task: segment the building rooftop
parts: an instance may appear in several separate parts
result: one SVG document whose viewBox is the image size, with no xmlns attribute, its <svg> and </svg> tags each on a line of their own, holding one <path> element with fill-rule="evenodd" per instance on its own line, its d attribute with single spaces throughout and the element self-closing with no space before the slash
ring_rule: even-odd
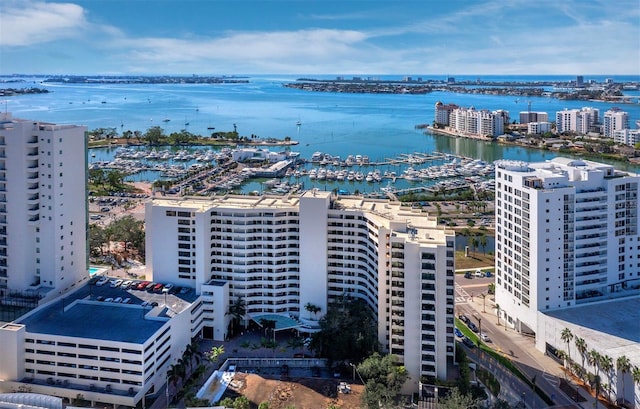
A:
<svg viewBox="0 0 640 409">
<path fill-rule="evenodd" d="M 605 350 L 612 355 L 618 356 L 625 355 L 635 362 L 640 362 L 640 322 L 637 317 L 640 310 L 640 296 L 635 296 L 613 300 L 544 313 L 547 316 L 564 321 L 573 326 L 572 331 L 575 336 L 597 340 L 598 349 Z"/>
<path fill-rule="evenodd" d="M 76 292 L 50 303 L 19 319 L 14 323 L 25 325 L 28 333 L 36 333 L 142 344 L 148 339 L 174 315 L 181 312 L 191 304 L 196 296 L 192 289 L 185 294 L 168 294 L 117 288 L 111 288 L 108 284 L 101 287 L 87 284 Z M 122 299 L 130 298 L 130 303 L 126 304 L 109 302 L 98 300 L 118 297 Z"/>
</svg>

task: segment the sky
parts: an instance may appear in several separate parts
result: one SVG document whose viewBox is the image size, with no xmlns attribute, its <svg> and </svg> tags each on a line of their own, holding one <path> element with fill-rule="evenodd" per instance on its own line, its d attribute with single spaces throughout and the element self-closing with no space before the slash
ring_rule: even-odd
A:
<svg viewBox="0 0 640 409">
<path fill-rule="evenodd" d="M 454 75 L 458 74 L 507 75 L 529 74 L 536 75 L 640 75 L 640 0 L 340 0 L 85 0 L 67 1 L 0 0 L 0 75 L 23 73 L 29 74 L 124 75 L 182 74 L 187 75 L 286 74 Z"/>
</svg>

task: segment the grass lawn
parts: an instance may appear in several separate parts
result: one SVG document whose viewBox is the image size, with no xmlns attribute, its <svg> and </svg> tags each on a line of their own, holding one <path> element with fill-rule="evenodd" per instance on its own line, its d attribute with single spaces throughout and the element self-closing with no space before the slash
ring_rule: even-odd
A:
<svg viewBox="0 0 640 409">
<path fill-rule="evenodd" d="M 485 268 L 489 266 L 494 266 L 494 254 L 483 254 L 481 251 L 473 253 L 474 252 L 469 252 L 469 257 L 465 257 L 464 251 L 456 251 L 455 256 L 455 263 L 456 269 L 468 269 Z"/>
</svg>

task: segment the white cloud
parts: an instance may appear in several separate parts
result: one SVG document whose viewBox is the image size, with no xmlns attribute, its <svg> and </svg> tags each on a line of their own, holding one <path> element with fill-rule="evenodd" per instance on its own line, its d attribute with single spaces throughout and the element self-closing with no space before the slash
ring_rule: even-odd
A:
<svg viewBox="0 0 640 409">
<path fill-rule="evenodd" d="M 360 44 L 366 39 L 365 35 L 357 31 L 314 29 L 286 32 L 253 32 L 229 33 L 217 39 L 191 39 L 155 38 L 124 39 L 110 43 L 116 49 L 127 48 L 131 59 L 138 65 L 148 63 L 170 62 L 174 64 L 185 64 L 211 61 L 225 62 L 227 64 L 252 62 L 258 65 L 262 62 L 305 63 L 338 59 L 350 54 Z"/>
<path fill-rule="evenodd" d="M 84 9 L 77 5 L 69 3 L 20 2 L 12 1 L 3 4 L 0 16 L 0 46 L 26 46 L 54 41 L 71 37 L 87 26 Z"/>
</svg>

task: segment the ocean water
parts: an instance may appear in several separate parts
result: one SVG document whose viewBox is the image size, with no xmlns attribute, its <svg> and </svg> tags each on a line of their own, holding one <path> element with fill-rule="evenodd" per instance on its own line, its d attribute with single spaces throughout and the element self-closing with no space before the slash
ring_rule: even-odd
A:
<svg viewBox="0 0 640 409">
<path fill-rule="evenodd" d="M 437 101 L 491 110 L 504 109 L 509 111 L 512 119 L 518 120 L 520 111 L 526 111 L 529 100 L 533 111 L 547 111 L 552 118 L 557 110 L 587 106 L 599 108 L 602 113 L 615 105 L 609 103 L 566 101 L 540 97 L 522 98 L 437 92 L 421 95 L 406 95 L 316 93 L 287 88 L 281 85 L 295 80 L 296 76 L 249 76 L 249 84 L 151 84 L 147 85 L 75 84 L 42 84 L 37 80 L 27 83 L 1 84 L 6 87 L 25 86 L 46 87 L 51 93 L 8 97 L 5 108 L 16 117 L 57 123 L 86 125 L 90 129 L 113 126 L 119 132 L 127 130 L 145 130 L 152 126 L 161 126 L 167 134 L 184 129 L 197 134 L 209 135 L 211 126 L 217 131 L 232 131 L 235 125 L 240 135 L 281 138 L 288 136 L 301 143 L 291 148 L 306 158 L 319 151 L 345 158 L 349 155 L 368 155 L 372 161 L 380 161 L 404 153 L 437 151 L 492 161 L 503 158 L 537 162 L 555 157 L 556 153 L 471 140 L 428 135 L 414 128 L 418 124 L 430 124 L 434 118 L 434 106 Z M 482 80 L 532 81 L 539 80 L 573 80 L 570 76 L 541 77 L 531 76 L 494 77 L 482 76 Z M 631 126 L 640 118 L 640 104 L 619 104 L 629 114 Z M 114 151 L 102 150 L 88 160 L 105 160 L 111 158 Z M 611 76 L 617 81 L 638 81 L 637 77 Z M 609 76 L 585 76 L 585 81 L 592 79 L 602 81 Z M 475 80 L 477 76 L 456 76 L 457 80 Z M 628 93 L 638 96 L 638 91 Z"/>
</svg>

